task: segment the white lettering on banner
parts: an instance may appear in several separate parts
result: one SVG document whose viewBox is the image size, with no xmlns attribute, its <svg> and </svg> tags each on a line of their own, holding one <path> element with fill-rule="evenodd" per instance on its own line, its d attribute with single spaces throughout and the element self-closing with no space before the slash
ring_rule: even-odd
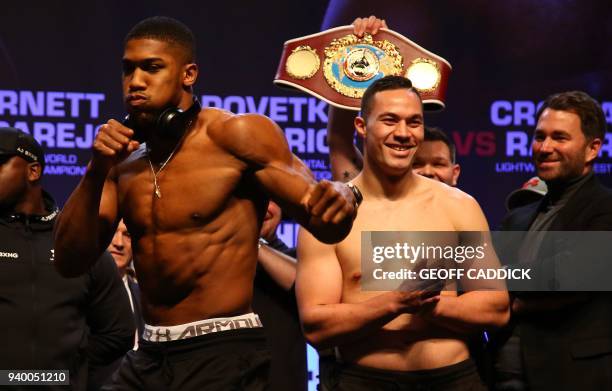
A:
<svg viewBox="0 0 612 391">
<path fill-rule="evenodd" d="M 86 171 L 86 166 L 80 166 L 58 165 L 48 165 L 50 166 L 45 166 L 44 171 L 44 175 L 57 175 L 78 176 L 83 176 Z"/>
<path fill-rule="evenodd" d="M 312 123 L 317 122 L 317 117 L 319 122 L 327 123 L 328 119 L 327 114 L 327 103 L 313 98 L 309 98 L 308 103 L 308 122 Z"/>
<path fill-rule="evenodd" d="M 0 90 L 0 115 L 40 117 L 61 118 L 77 118 L 81 115 L 86 115 L 90 118 L 98 118 L 100 111 L 100 105 L 105 99 L 105 95 L 101 93 L 56 92 L 52 91 L 48 92 L 42 91 L 22 91 Z M 85 112 L 84 107 L 89 106 L 89 112 Z"/>
<path fill-rule="evenodd" d="M 10 115 L 14 116 L 18 115 L 19 110 L 18 109 L 18 95 L 15 91 L 0 90 L 0 115 Z"/>
<path fill-rule="evenodd" d="M 247 113 L 256 113 L 267 116 L 276 122 L 285 123 L 289 122 L 296 123 L 302 122 L 305 118 L 307 123 L 327 123 L 327 104 L 323 101 L 310 97 L 286 97 L 264 96 L 258 98 L 251 96 L 235 96 L 233 95 L 224 97 L 213 95 L 201 95 L 201 100 L 203 107 L 212 107 L 221 108 L 238 114 Z"/>
<path fill-rule="evenodd" d="M 268 101 L 268 97 L 262 97 L 260 100 L 259 105 L 255 103 L 254 97 L 250 96 L 246 96 L 246 103 L 247 109 L 249 113 L 256 113 L 261 114 L 263 115 L 267 106 Z"/>
<path fill-rule="evenodd" d="M 532 155 L 531 145 L 531 141 L 527 132 L 521 131 L 506 131 L 506 157 L 515 157 L 517 156 L 524 157 Z M 598 157 L 612 157 L 612 133 L 606 133 Z"/>
<path fill-rule="evenodd" d="M 507 101 L 496 101 L 492 103 L 490 111 L 490 118 L 492 123 L 497 126 L 509 126 L 512 122 L 512 117 L 510 113 L 512 109 L 511 103 Z"/>
<path fill-rule="evenodd" d="M 282 122 L 288 122 L 287 111 L 287 97 L 270 97 L 270 118 L 275 121 Z"/>
<path fill-rule="evenodd" d="M 42 146 L 47 148 L 90 149 L 100 125 L 85 124 L 83 134 L 78 136 L 75 123 L 68 123 L 34 122 L 31 127 L 26 121 L 18 121 L 11 124 L 5 121 L 0 121 L 0 127 L 7 127 L 12 126 L 32 135 Z"/>
<path fill-rule="evenodd" d="M 227 96 L 224 101 L 223 109 L 237 114 L 241 114 L 246 113 L 246 104 L 244 98 L 239 96 Z"/>
<path fill-rule="evenodd" d="M 506 133 L 506 156 L 519 156 L 523 157 L 531 155 L 531 150 L 530 146 L 529 137 L 526 132 L 518 131 L 510 131 Z"/>
<path fill-rule="evenodd" d="M 517 126 L 526 125 L 533 126 L 535 125 L 535 121 L 536 107 L 534 103 L 529 101 L 516 101 L 514 105 L 514 125 Z"/>
<path fill-rule="evenodd" d="M 511 125 L 518 126 L 526 125 L 531 126 L 535 126 L 535 118 L 538 108 L 541 106 L 542 102 L 536 103 L 532 101 L 528 101 L 518 100 L 513 102 L 505 100 L 500 100 L 492 102 L 490 109 L 490 119 L 493 125 L 498 126 L 507 126 Z"/>
<path fill-rule="evenodd" d="M 19 115 L 24 116 L 28 115 L 28 111 L 32 116 L 44 116 L 44 92 L 37 92 L 35 100 L 33 93 L 29 91 L 20 91 L 20 96 L 23 103 L 19 105 Z"/>
<path fill-rule="evenodd" d="M 490 107 L 490 120 L 493 125 L 498 126 L 525 126 L 535 126 L 536 122 L 536 115 L 543 102 L 539 102 L 519 100 L 515 101 L 499 100 L 493 102 Z M 612 124 L 612 102 L 604 101 L 600 103 L 607 123 Z"/>
<path fill-rule="evenodd" d="M 305 130 L 301 128 L 287 127 L 285 130 L 285 136 L 291 150 L 295 153 L 314 153 L 329 154 L 329 148 L 326 142 L 327 129 L 323 128 L 318 130 L 312 128 L 308 128 Z"/>
<path fill-rule="evenodd" d="M 535 172 L 535 167 L 533 163 L 529 162 L 495 162 L 495 171 L 498 173 L 503 173 L 522 172 L 531 173 Z"/>
<path fill-rule="evenodd" d="M 222 108 L 223 106 L 223 102 L 221 98 L 221 97 L 213 95 L 202 95 L 200 98 L 201 103 L 203 107 L 207 107 Z"/>
<path fill-rule="evenodd" d="M 47 175 L 81 176 L 85 174 L 86 170 L 86 165 L 78 165 L 78 156 L 74 154 L 45 154 L 45 163 L 44 174 Z"/>
<path fill-rule="evenodd" d="M 322 159 L 302 159 L 303 162 L 312 170 L 318 169 L 319 170 L 326 170 L 329 168 L 326 161 Z"/>
<path fill-rule="evenodd" d="M 99 125 L 91 123 L 81 123 L 90 120 L 96 120 L 100 115 L 100 106 L 105 100 L 105 95 L 101 93 L 69 92 L 56 91 L 0 90 L 0 114 L 13 119 L 9 121 L 0 121 L 0 126 L 12 126 L 32 135 L 44 148 L 79 149 L 90 149 L 98 129 Z M 71 123 L 71 118 L 77 119 Z M 58 118 L 64 120 L 56 122 Z M 74 167 L 67 170 L 74 171 Z"/>
<path fill-rule="evenodd" d="M 289 97 L 289 102 L 293 107 L 294 108 L 293 113 L 293 120 L 296 122 L 301 122 L 302 120 L 302 111 L 304 106 L 308 104 L 308 99 L 304 97 L 291 97 L 290 99 Z M 327 121 L 327 117 L 325 121 L 326 123 Z"/>
<path fill-rule="evenodd" d="M 611 158 L 612 156 L 612 133 L 606 133 L 598 156 L 601 157 L 605 155 L 609 158 Z"/>
<path fill-rule="evenodd" d="M 612 102 L 602 102 L 602 109 L 604 113 L 606 120 L 606 121 L 608 124 L 612 124 Z"/>
<path fill-rule="evenodd" d="M 67 154 L 45 154 L 45 164 L 58 164 L 56 163 L 68 164 L 72 165 L 77 163 L 78 159 L 77 155 L 71 154 L 65 155 Z"/>
<path fill-rule="evenodd" d="M 46 117 L 64 117 L 65 113 L 62 99 L 64 96 L 64 94 L 60 92 L 47 92 L 46 109 Z"/>
</svg>

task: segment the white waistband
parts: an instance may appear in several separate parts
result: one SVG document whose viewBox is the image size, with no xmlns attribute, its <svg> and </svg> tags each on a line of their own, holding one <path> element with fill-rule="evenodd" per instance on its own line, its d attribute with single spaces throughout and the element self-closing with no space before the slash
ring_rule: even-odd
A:
<svg viewBox="0 0 612 391">
<path fill-rule="evenodd" d="M 145 324 L 145 326 L 142 338 L 147 341 L 154 342 L 164 342 L 185 339 L 213 333 L 237 329 L 252 328 L 256 328 L 263 327 L 258 315 L 253 312 L 233 317 L 212 318 L 174 326 L 153 326 Z"/>
</svg>

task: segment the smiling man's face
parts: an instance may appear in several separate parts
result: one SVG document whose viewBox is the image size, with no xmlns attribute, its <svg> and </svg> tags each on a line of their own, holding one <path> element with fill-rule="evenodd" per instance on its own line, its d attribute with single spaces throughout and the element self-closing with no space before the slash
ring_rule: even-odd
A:
<svg viewBox="0 0 612 391">
<path fill-rule="evenodd" d="M 395 89 L 377 92 L 373 98 L 371 108 L 366 120 L 356 122 L 358 132 L 365 138 L 365 148 L 368 159 L 389 175 L 401 175 L 410 170 L 412 162 L 418 146 L 422 143 L 424 135 L 424 121 L 421 101 L 417 95 L 408 89 Z"/>
<path fill-rule="evenodd" d="M 533 156 L 538 176 L 547 182 L 562 182 L 576 178 L 587 173 L 590 168 L 589 164 L 594 158 L 590 152 L 590 144 L 582 131 L 580 117 L 573 112 L 546 108 L 539 117 L 532 144 Z"/>
</svg>

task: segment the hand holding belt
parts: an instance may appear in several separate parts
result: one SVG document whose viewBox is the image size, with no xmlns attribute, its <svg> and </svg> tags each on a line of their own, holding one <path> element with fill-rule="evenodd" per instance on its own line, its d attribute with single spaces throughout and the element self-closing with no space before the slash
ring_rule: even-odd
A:
<svg viewBox="0 0 612 391">
<path fill-rule="evenodd" d="M 340 108 L 352 110 L 359 110 L 364 91 L 374 81 L 388 75 L 399 75 L 409 78 L 421 95 L 426 110 L 434 111 L 443 109 L 451 66 L 445 59 L 430 52 L 395 31 L 382 29 L 374 36 L 366 33 L 362 39 L 354 35 L 352 26 L 342 26 L 311 35 L 286 41 L 279 66 L 274 80 L 275 84 L 299 89 Z"/>
</svg>

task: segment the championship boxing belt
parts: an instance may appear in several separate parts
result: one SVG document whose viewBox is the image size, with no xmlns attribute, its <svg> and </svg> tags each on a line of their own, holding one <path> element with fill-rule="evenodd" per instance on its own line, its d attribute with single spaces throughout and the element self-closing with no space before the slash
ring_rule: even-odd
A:
<svg viewBox="0 0 612 391">
<path fill-rule="evenodd" d="M 342 26 L 311 35 L 286 41 L 274 82 L 278 85 L 300 89 L 339 108 L 354 110 L 359 110 L 362 96 L 367 87 L 376 80 L 388 75 L 399 75 L 407 77 L 420 93 L 426 110 L 434 111 L 443 109 L 446 90 L 451 69 L 451 65 L 445 59 L 426 50 L 395 31 L 381 28 L 375 36 L 366 33 L 362 39 L 352 34 L 353 26 Z"/>
</svg>

